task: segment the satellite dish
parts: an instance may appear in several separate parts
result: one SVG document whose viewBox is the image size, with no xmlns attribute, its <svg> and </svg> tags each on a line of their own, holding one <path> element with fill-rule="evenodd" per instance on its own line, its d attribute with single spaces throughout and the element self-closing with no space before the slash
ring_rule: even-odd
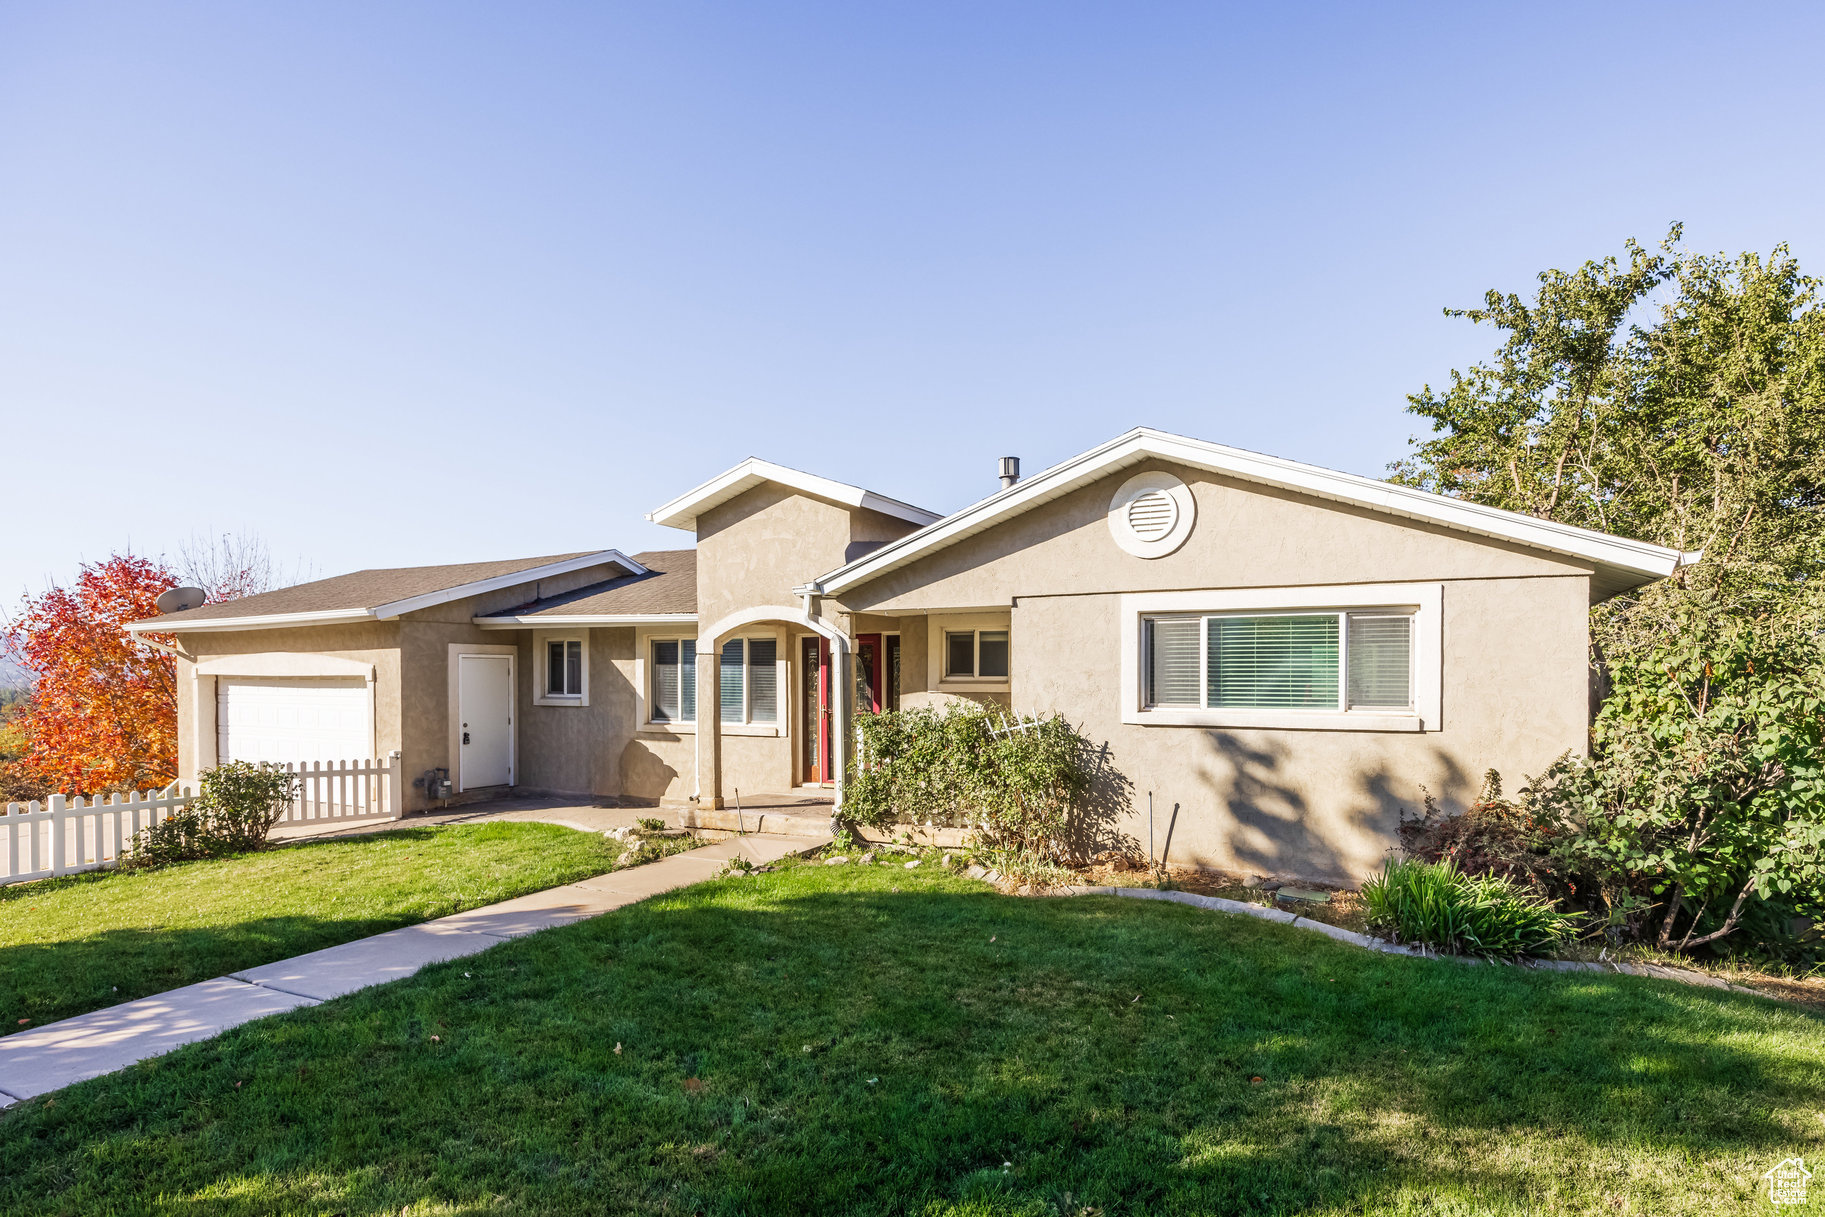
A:
<svg viewBox="0 0 1825 1217">
<path fill-rule="evenodd" d="M 206 593 L 203 589 L 192 587 L 174 587 L 160 594 L 156 601 L 156 606 L 161 614 L 173 614 L 202 606 L 206 600 Z"/>
</svg>

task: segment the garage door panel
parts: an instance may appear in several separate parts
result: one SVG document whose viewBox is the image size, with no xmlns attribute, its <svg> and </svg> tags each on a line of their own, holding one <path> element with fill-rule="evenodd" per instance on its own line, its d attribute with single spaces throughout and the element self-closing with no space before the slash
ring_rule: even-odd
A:
<svg viewBox="0 0 1825 1217">
<path fill-rule="evenodd" d="M 373 748 L 369 723 L 370 686 L 361 679 L 249 679 L 217 678 L 218 759 L 287 762 L 368 758 Z"/>
</svg>

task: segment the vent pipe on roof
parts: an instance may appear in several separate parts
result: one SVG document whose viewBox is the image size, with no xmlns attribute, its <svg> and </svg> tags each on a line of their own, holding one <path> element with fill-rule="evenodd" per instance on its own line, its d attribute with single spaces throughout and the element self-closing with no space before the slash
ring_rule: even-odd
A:
<svg viewBox="0 0 1825 1217">
<path fill-rule="evenodd" d="M 1009 488 L 1016 484 L 1020 478 L 1020 458 L 1012 456 L 999 458 L 999 476 L 1003 490 Z"/>
</svg>

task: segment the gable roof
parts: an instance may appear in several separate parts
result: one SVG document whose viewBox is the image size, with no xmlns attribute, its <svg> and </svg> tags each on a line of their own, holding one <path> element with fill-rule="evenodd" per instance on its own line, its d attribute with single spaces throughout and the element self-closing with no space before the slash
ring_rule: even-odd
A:
<svg viewBox="0 0 1825 1217">
<path fill-rule="evenodd" d="M 497 613 L 474 618 L 474 623 L 485 628 L 501 628 L 623 625 L 649 623 L 692 622 L 696 620 L 696 550 L 646 551 L 633 557 L 645 570 L 557 596 L 543 598 Z"/>
<path fill-rule="evenodd" d="M 135 622 L 124 627 L 131 632 L 215 631 L 329 624 L 367 619 L 388 620 L 416 610 L 515 585 L 611 563 L 638 574 L 646 568 L 614 549 L 552 556 L 434 566 L 364 570 Z"/>
<path fill-rule="evenodd" d="M 1121 470 L 1153 460 L 1171 462 L 1395 516 L 1578 559 L 1594 565 L 1593 595 L 1600 599 L 1669 575 L 1700 555 L 1557 523 L 1372 479 L 1141 427 L 1033 476 L 824 575 L 812 585 L 823 594 L 836 595 Z"/>
<path fill-rule="evenodd" d="M 942 518 L 939 514 L 858 487 L 749 456 L 739 464 L 645 515 L 650 522 L 694 531 L 699 514 L 769 481 L 847 506 L 865 508 L 921 526 L 928 525 Z"/>
</svg>

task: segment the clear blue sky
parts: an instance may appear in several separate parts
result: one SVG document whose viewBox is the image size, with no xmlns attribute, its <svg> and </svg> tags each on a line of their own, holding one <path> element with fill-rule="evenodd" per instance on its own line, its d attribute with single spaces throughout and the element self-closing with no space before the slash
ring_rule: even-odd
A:
<svg viewBox="0 0 1825 1217">
<path fill-rule="evenodd" d="M 690 541 L 640 514 L 752 453 L 948 511 L 992 489 L 996 457 L 1018 453 L 1030 472 L 1140 423 L 1378 476 L 1414 430 L 1403 395 L 1490 351 L 1496 338 L 1439 312 L 1664 231 L 1682 219 L 1691 248 L 1736 251 L 1787 242 L 1814 273 L 1825 273 L 1825 5 L 1315 5 L 282 3 L 5 3 L 0 3 L 0 416 L 13 504 L 0 546 L 0 597 L 7 605 L 117 548 L 167 554 L 197 530 L 249 530 L 318 572 Z"/>
</svg>

